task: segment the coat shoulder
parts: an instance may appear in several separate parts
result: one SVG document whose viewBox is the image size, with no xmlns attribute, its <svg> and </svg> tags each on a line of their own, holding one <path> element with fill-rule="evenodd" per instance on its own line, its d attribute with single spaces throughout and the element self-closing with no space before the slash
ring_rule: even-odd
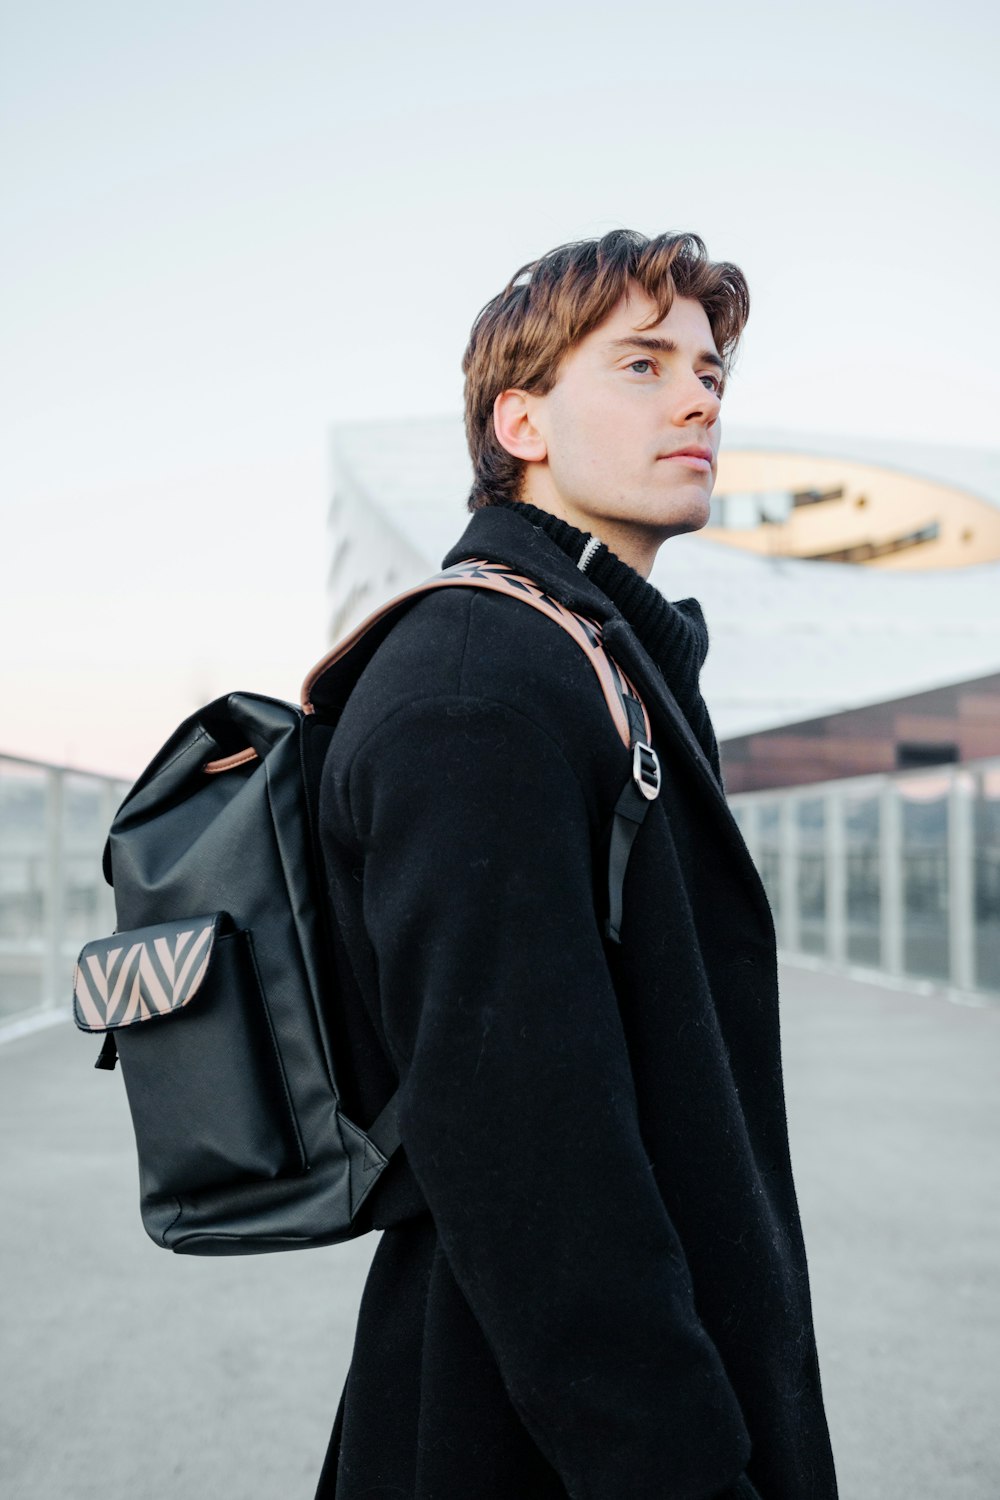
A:
<svg viewBox="0 0 1000 1500">
<path fill-rule="evenodd" d="M 556 740 L 572 762 L 598 772 L 613 765 L 619 780 L 625 753 L 594 670 L 580 646 L 554 619 L 515 597 L 480 588 L 451 587 L 436 589 L 418 600 L 394 627 L 363 670 L 343 712 L 335 738 L 343 749 L 355 747 L 400 710 L 413 707 L 420 699 L 453 698 L 495 702 L 531 720 Z"/>
</svg>

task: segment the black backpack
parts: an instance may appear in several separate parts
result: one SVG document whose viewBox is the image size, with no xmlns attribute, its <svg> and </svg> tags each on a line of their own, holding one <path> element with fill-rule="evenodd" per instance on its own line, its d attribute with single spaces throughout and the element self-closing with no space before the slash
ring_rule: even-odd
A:
<svg viewBox="0 0 1000 1500">
<path fill-rule="evenodd" d="M 119 1056 L 137 1141 L 142 1222 L 155 1243 L 184 1254 L 240 1254 L 319 1246 L 354 1237 L 357 1214 L 399 1143 L 395 1095 L 375 1121 L 363 1128 L 343 1113 L 330 1015 L 336 1004 L 335 916 L 329 908 L 316 832 L 316 802 L 323 760 L 349 691 L 394 623 L 425 591 L 446 586 L 489 586 L 542 610 L 570 632 L 590 658 L 632 766 L 613 818 L 609 848 L 608 939 L 620 942 L 622 884 L 631 843 L 660 781 L 646 711 L 633 685 L 602 647 L 599 623 L 570 611 L 525 577 L 500 564 L 470 558 L 387 602 L 321 660 L 305 680 L 301 706 L 261 695 L 232 691 L 184 720 L 132 786 L 114 817 L 104 852 L 104 873 L 115 892 L 117 932 L 84 945 L 74 974 L 74 1017 L 80 1029 L 105 1036 L 96 1067 L 113 1068 Z"/>
</svg>

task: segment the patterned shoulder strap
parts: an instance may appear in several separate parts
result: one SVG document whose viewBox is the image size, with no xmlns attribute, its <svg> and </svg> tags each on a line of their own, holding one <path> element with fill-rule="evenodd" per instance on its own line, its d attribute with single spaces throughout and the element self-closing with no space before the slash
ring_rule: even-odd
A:
<svg viewBox="0 0 1000 1500">
<path fill-rule="evenodd" d="M 446 586 L 483 587 L 518 599 L 552 618 L 575 640 L 594 669 L 619 736 L 627 749 L 633 750 L 638 740 L 649 746 L 652 732 L 645 704 L 629 677 L 604 647 L 600 622 L 574 611 L 547 593 L 538 583 L 500 563 L 476 558 L 464 559 L 383 604 L 321 659 L 306 678 L 301 691 L 301 705 L 306 713 L 315 712 L 314 694 L 324 674 L 342 660 L 375 625 L 421 594 Z"/>
</svg>

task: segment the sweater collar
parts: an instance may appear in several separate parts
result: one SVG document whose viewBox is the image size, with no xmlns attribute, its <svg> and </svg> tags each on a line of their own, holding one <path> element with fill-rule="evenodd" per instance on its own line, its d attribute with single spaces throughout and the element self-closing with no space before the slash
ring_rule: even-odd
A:
<svg viewBox="0 0 1000 1500">
<path fill-rule="evenodd" d="M 533 525 L 527 516 L 512 507 L 491 504 L 472 511 L 465 530 L 442 559 L 442 567 L 447 568 L 466 558 L 482 556 L 526 573 L 568 607 L 604 624 L 621 614 L 607 594 L 576 566 L 568 554 L 542 527 Z"/>
<path fill-rule="evenodd" d="M 547 534 L 610 599 L 630 625 L 675 690 L 682 682 L 695 685 L 709 646 L 708 630 L 699 600 L 690 597 L 671 602 L 634 568 L 610 550 L 602 540 L 528 502 L 501 499 L 491 503 L 519 511 L 535 526 Z"/>
</svg>

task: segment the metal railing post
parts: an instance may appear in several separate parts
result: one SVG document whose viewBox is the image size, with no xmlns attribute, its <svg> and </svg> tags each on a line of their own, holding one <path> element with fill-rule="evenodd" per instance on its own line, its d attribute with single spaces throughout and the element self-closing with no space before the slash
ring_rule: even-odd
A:
<svg viewBox="0 0 1000 1500">
<path fill-rule="evenodd" d="M 948 838 L 949 846 L 949 934 L 951 982 L 958 989 L 971 990 L 975 983 L 974 848 L 974 780 L 969 772 L 957 769 L 951 774 L 948 794 L 949 806 Z"/>
<path fill-rule="evenodd" d="M 826 796 L 824 817 L 825 835 L 826 939 L 826 950 L 829 960 L 839 965 L 845 964 L 847 957 L 847 923 L 846 832 L 844 822 L 844 799 L 840 789 L 831 789 Z"/>
</svg>

